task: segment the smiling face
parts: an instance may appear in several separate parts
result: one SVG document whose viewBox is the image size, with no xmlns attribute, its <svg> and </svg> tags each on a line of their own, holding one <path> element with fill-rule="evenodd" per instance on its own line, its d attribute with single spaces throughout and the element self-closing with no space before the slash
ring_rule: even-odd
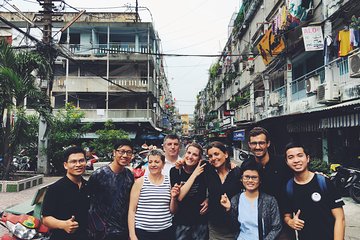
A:
<svg viewBox="0 0 360 240">
<path fill-rule="evenodd" d="M 257 191 L 259 187 L 260 183 L 260 179 L 258 171 L 254 170 L 245 170 L 241 179 L 242 182 L 247 192 L 248 191 Z"/>
<path fill-rule="evenodd" d="M 162 161 L 160 156 L 158 155 L 149 155 L 148 158 L 148 163 L 149 173 L 152 174 L 161 174 L 162 170 L 164 166 L 164 161 Z"/>
<path fill-rule="evenodd" d="M 209 148 L 207 152 L 209 160 L 210 163 L 216 168 L 218 168 L 224 166 L 226 162 L 227 157 L 228 159 L 228 155 L 227 153 L 222 151 L 218 148 L 214 147 L 210 148 Z"/>
<path fill-rule="evenodd" d="M 131 147 L 126 145 L 122 145 L 124 146 L 120 146 L 115 150 L 113 152 L 113 162 L 122 168 L 128 166 L 133 157 L 133 151 Z"/>
<path fill-rule="evenodd" d="M 268 149 L 270 145 L 270 141 L 268 141 L 265 134 L 260 134 L 256 136 L 251 136 L 248 143 L 250 149 L 257 159 L 261 159 L 265 157 L 268 153 Z"/>
<path fill-rule="evenodd" d="M 310 157 L 305 153 L 303 148 L 301 147 L 295 147 L 287 149 L 286 154 L 286 161 L 288 166 L 296 173 L 301 173 L 307 171 L 307 169 Z"/>
<path fill-rule="evenodd" d="M 180 144 L 178 139 L 175 139 L 167 138 L 163 145 L 163 149 L 165 153 L 167 159 L 177 159 L 179 154 L 180 148 Z"/>
<path fill-rule="evenodd" d="M 85 157 L 83 153 L 72 153 L 74 154 L 70 154 L 67 161 L 65 162 L 64 163 L 64 167 L 67 171 L 67 175 L 68 174 L 72 176 L 81 176 L 85 171 L 86 166 L 86 162 Z"/>
<path fill-rule="evenodd" d="M 200 159 L 200 150 L 198 148 L 191 146 L 189 146 L 184 156 L 185 164 L 190 167 L 196 166 L 198 163 Z"/>
</svg>

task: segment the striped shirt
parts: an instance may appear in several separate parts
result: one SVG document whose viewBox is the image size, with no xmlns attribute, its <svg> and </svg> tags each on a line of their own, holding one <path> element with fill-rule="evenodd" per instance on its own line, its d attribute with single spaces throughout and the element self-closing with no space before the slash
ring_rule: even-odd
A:
<svg viewBox="0 0 360 240">
<path fill-rule="evenodd" d="M 159 185 L 155 185 L 150 182 L 148 176 L 145 174 L 142 189 L 141 189 L 136 211 L 135 218 L 135 227 L 146 231 L 153 232 L 157 232 L 171 227 L 172 223 L 172 215 L 170 212 L 170 202 L 171 198 L 170 193 L 170 182 L 169 177 L 165 175 L 163 183 Z"/>
</svg>

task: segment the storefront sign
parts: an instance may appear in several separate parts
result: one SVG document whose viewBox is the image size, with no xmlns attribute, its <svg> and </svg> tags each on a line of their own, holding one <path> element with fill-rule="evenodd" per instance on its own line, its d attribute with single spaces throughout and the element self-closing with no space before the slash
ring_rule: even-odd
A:
<svg viewBox="0 0 360 240">
<path fill-rule="evenodd" d="M 313 26 L 309 27 L 303 27 L 302 30 L 303 37 L 305 49 L 305 51 L 314 51 L 323 50 L 324 46 L 324 42 L 323 37 L 321 26 Z"/>
<path fill-rule="evenodd" d="M 233 134 L 233 141 L 244 141 L 245 139 L 245 130 L 236 130 L 238 131 L 234 131 Z"/>
</svg>

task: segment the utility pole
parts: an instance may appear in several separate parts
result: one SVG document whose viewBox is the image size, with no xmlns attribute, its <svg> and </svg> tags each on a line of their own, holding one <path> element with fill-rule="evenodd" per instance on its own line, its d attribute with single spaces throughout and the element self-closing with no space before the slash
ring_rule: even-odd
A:
<svg viewBox="0 0 360 240">
<path fill-rule="evenodd" d="M 38 0 L 43 9 L 40 13 L 41 17 L 42 15 L 41 21 L 43 24 L 43 35 L 42 44 L 39 50 L 49 62 L 51 69 L 53 69 L 55 60 L 56 54 L 52 45 L 52 17 L 55 15 L 60 15 L 61 13 L 54 13 L 53 11 L 54 7 L 53 2 L 62 0 Z M 40 117 L 39 126 L 38 147 L 38 151 L 37 172 L 47 174 L 49 173 L 49 163 L 46 150 L 48 145 L 48 134 L 49 130 L 46 122 L 44 118 Z M 54 76 L 52 72 L 50 76 L 46 83 L 48 84 L 41 84 L 44 91 L 46 91 L 47 96 L 50 98 L 50 105 L 51 103 L 51 95 Z"/>
</svg>

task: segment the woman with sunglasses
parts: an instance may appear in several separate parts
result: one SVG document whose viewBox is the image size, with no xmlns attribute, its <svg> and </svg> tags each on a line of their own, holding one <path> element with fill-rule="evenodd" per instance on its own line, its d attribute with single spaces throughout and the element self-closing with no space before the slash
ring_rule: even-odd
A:
<svg viewBox="0 0 360 240">
<path fill-rule="evenodd" d="M 236 240 L 272 240 L 277 238 L 282 228 L 278 206 L 278 205 L 274 197 L 266 194 L 259 191 L 259 187 L 261 182 L 262 169 L 260 165 L 252 161 L 242 163 L 241 172 L 242 174 L 241 181 L 245 189 L 245 192 L 240 193 L 233 197 L 229 201 L 229 196 L 227 194 L 223 194 L 220 201 L 225 210 L 230 213 L 233 225 L 237 232 Z"/>
</svg>

